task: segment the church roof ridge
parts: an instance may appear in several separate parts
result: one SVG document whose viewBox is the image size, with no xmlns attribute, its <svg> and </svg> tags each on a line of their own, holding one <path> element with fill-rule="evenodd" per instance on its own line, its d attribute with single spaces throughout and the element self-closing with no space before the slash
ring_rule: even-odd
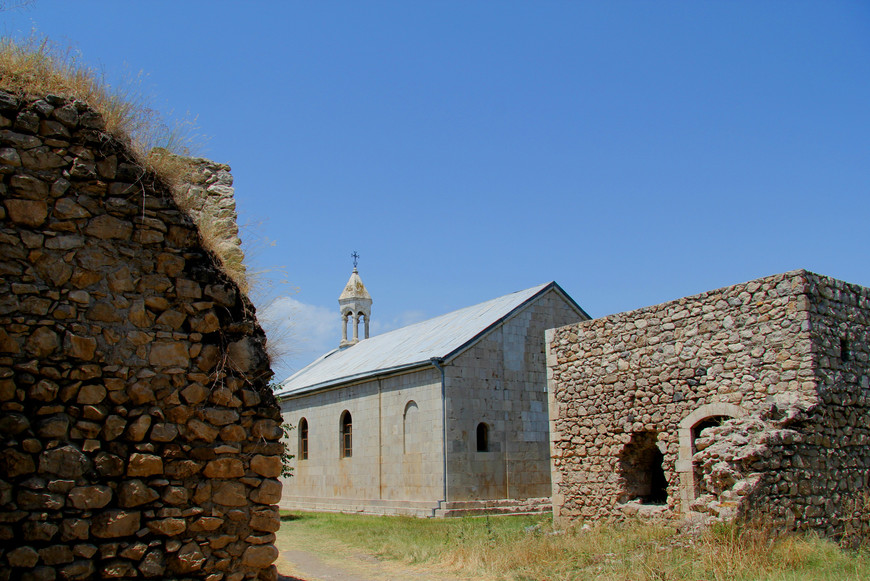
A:
<svg viewBox="0 0 870 581">
<path fill-rule="evenodd" d="M 366 339 L 349 348 L 330 351 L 284 381 L 276 394 L 279 398 L 327 388 L 338 384 L 430 364 L 432 359 L 449 359 L 463 351 L 481 335 L 510 316 L 514 312 L 545 291 L 555 288 L 581 312 L 586 313 L 554 282 L 549 282 L 466 307 Z"/>
</svg>

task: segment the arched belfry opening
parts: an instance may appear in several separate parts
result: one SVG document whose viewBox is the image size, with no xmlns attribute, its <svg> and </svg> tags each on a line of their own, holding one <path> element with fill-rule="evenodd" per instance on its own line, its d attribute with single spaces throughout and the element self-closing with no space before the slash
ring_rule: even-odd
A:
<svg viewBox="0 0 870 581">
<path fill-rule="evenodd" d="M 619 474 L 622 485 L 622 490 L 619 497 L 619 502 L 625 502 L 638 501 L 644 504 L 663 505 L 667 503 L 667 494 L 668 482 L 665 476 L 663 464 L 664 457 L 657 444 L 657 433 L 652 431 L 634 433 L 620 455 L 619 464 Z"/>
<path fill-rule="evenodd" d="M 353 271 L 339 298 L 339 303 L 342 322 L 342 335 L 340 344 L 341 348 L 352 346 L 361 340 L 369 338 L 370 318 L 372 300 L 359 275 L 357 266 L 359 256 L 355 251 L 352 255 L 354 266 Z M 360 338 L 360 324 L 361 320 L 363 324 L 363 336 Z M 347 329 L 350 323 L 351 329 Z"/>
</svg>

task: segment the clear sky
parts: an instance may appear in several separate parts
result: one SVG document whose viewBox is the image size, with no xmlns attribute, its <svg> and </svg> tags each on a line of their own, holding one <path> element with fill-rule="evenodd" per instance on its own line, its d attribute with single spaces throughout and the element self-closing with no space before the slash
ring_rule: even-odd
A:
<svg viewBox="0 0 870 581">
<path fill-rule="evenodd" d="M 72 46 L 113 83 L 142 71 L 153 106 L 170 120 L 188 113 L 208 140 L 197 153 L 232 166 L 238 206 L 254 268 L 268 270 L 264 281 L 288 280 L 260 293 L 260 307 L 279 295 L 272 317 L 292 318 L 291 355 L 276 370 L 280 379 L 339 342 L 337 299 L 352 270 L 351 251 L 360 252 L 359 271 L 374 300 L 371 325 L 376 333 L 555 279 L 593 317 L 633 309 L 799 267 L 870 287 L 870 3 L 857 1 L 527 2 L 496 1 L 294 2 L 36 0 L 25 9 L 0 13 L 3 35 L 44 35 Z"/>
</svg>

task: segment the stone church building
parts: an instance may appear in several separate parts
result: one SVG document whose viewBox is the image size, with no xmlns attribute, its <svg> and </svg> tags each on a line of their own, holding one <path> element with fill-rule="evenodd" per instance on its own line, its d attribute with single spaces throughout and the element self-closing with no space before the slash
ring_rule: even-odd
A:
<svg viewBox="0 0 870 581">
<path fill-rule="evenodd" d="M 293 424 L 291 451 L 296 455 L 293 477 L 285 479 L 281 508 L 427 516 L 447 516 L 493 512 L 518 512 L 549 509 L 551 489 L 544 331 L 590 318 L 554 281 L 373 337 L 368 337 L 372 300 L 355 268 L 338 302 L 343 324 L 340 345 L 288 379 L 277 393 L 285 422 Z"/>
</svg>

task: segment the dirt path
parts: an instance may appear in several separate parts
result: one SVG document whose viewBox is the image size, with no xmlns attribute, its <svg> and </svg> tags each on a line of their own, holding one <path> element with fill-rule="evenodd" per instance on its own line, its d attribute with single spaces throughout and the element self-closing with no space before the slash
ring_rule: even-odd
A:
<svg viewBox="0 0 870 581">
<path fill-rule="evenodd" d="M 372 555 L 361 552 L 357 549 L 333 540 L 318 542 L 315 547 L 303 531 L 291 526 L 283 526 L 277 534 L 276 546 L 281 553 L 276 563 L 282 581 L 466 581 L 471 578 L 454 576 L 437 567 L 418 565 L 409 565 L 392 561 L 383 561 Z"/>
</svg>

